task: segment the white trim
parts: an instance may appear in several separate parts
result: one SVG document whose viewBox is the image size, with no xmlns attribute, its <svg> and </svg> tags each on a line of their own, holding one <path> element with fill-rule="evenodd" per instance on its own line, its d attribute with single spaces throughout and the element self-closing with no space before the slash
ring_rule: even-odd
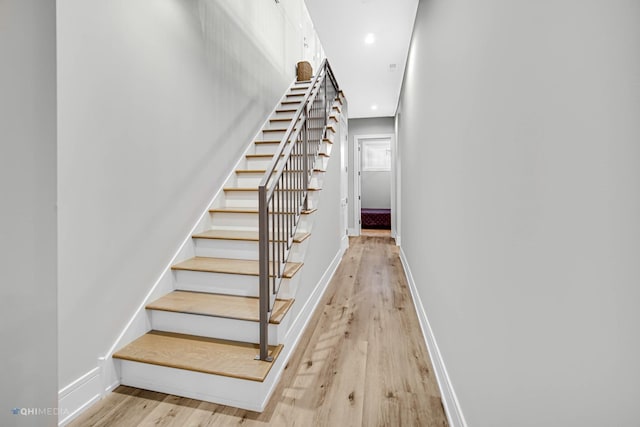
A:
<svg viewBox="0 0 640 427">
<path fill-rule="evenodd" d="M 439 386 L 445 411 L 451 427 L 467 427 L 466 421 L 447 371 L 432 330 L 424 307 L 419 296 L 415 282 L 405 254 L 401 246 L 400 251 L 400 258 L 402 263 L 421 328 L 436 376 L 437 381 Z"/>
<path fill-rule="evenodd" d="M 58 406 L 62 419 L 59 420 L 59 426 L 63 426 L 70 422 L 91 405 L 101 399 L 102 395 L 102 386 L 101 369 L 97 367 L 91 370 L 60 390 L 58 393 Z"/>
<path fill-rule="evenodd" d="M 396 173 L 396 165 L 394 161 L 396 157 L 395 150 L 395 134 L 390 133 L 386 134 L 362 134 L 354 135 L 353 143 L 354 165 L 352 175 L 354 186 L 353 192 L 354 204 L 353 215 L 354 227 L 349 230 L 349 235 L 358 236 L 361 234 L 361 224 L 360 220 L 361 210 L 361 145 L 361 140 L 376 139 L 389 139 L 390 143 L 392 164 L 391 162 L 391 172 L 392 176 Z M 390 197 L 392 222 L 391 227 L 391 231 L 395 230 L 394 211 L 394 197 L 396 193 L 394 186 L 395 182 L 391 179 Z"/>
<path fill-rule="evenodd" d="M 344 235 L 342 238 L 341 245 L 341 251 L 344 253 L 349 247 L 349 237 L 348 235 Z"/>
<path fill-rule="evenodd" d="M 400 246 L 401 226 L 401 164 L 400 149 L 399 134 L 398 130 L 401 112 L 397 111 L 394 121 L 394 140 L 392 146 L 392 172 L 391 205 L 391 232 L 393 237 L 396 238 L 396 244 Z"/>
</svg>

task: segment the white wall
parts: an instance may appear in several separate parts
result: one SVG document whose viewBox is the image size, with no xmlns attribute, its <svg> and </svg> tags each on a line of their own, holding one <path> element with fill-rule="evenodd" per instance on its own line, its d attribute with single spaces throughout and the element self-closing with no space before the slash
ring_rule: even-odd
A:
<svg viewBox="0 0 640 427">
<path fill-rule="evenodd" d="M 60 271 L 59 298 L 59 387 L 63 387 L 96 367 L 98 357 L 105 354 L 173 255 L 289 83 L 294 79 L 296 61 L 321 56 L 318 40 L 303 46 L 303 34 L 314 34 L 302 0 L 256 2 L 248 0 L 167 0 L 151 2 L 139 0 L 67 0 L 58 2 L 59 172 Z"/>
<path fill-rule="evenodd" d="M 361 135 L 365 135 L 394 134 L 395 130 L 394 117 L 377 117 L 375 118 L 349 119 L 349 171 L 354 171 L 354 154 L 355 137 Z M 372 206 L 375 204 L 379 204 L 381 200 L 386 200 L 389 204 L 390 196 L 389 192 L 391 187 L 390 173 L 380 172 L 370 172 L 373 182 L 367 180 L 367 175 L 362 177 L 362 207 L 383 208 L 386 206 Z M 352 173 L 349 173 L 349 201 L 355 201 L 354 194 L 354 177 Z M 349 203 L 349 228 L 354 228 L 354 215 L 355 203 Z"/>
<path fill-rule="evenodd" d="M 402 245 L 465 416 L 470 426 L 638 426 L 640 393 L 640 309 L 640 86 L 640 1 L 620 0 L 499 1 L 433 0 L 420 2 L 401 99 L 400 148 L 402 167 Z"/>
<path fill-rule="evenodd" d="M 362 171 L 361 176 L 361 182 L 362 186 L 361 191 L 361 208 L 382 208 L 391 209 L 391 171 Z"/>
<path fill-rule="evenodd" d="M 0 0 L 0 192 L 2 196 L 0 230 L 0 269 L 2 273 L 0 323 L 0 426 L 57 426 L 57 405 L 56 302 L 57 280 L 56 145 L 56 89 L 55 2 L 32 0 Z M 49 410 L 51 415 L 12 415 L 13 408 Z"/>
</svg>

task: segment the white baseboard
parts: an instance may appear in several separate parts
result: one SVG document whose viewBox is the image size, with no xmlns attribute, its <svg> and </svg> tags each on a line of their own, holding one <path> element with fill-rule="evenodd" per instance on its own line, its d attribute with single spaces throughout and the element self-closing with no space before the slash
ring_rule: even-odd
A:
<svg viewBox="0 0 640 427">
<path fill-rule="evenodd" d="M 418 293 L 417 288 L 406 257 L 402 247 L 400 249 L 400 257 L 408 283 L 421 328 L 436 376 L 437 381 L 439 386 L 445 411 L 451 427 L 468 427 L 466 422 L 452 384 L 448 374 L 434 335 L 432 330 L 423 304 Z"/>
<path fill-rule="evenodd" d="M 343 254 L 348 248 L 349 246 L 349 237 L 348 235 L 344 235 L 341 242 L 341 250 Z M 336 267 L 337 269 L 337 266 Z"/>
<path fill-rule="evenodd" d="M 348 235 L 351 236 L 359 236 L 360 234 L 359 230 L 356 228 L 349 228 L 348 231 Z"/>
<path fill-rule="evenodd" d="M 58 393 L 58 404 L 60 416 L 59 422 L 59 426 L 63 426 L 67 424 L 75 418 L 86 409 L 101 398 L 103 394 L 102 383 L 102 377 L 100 368 L 96 367 L 62 389 Z"/>
</svg>

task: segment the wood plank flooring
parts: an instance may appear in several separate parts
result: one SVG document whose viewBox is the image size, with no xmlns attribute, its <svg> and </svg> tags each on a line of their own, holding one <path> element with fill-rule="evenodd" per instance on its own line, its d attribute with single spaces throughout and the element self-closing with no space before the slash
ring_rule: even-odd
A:
<svg viewBox="0 0 640 427">
<path fill-rule="evenodd" d="M 389 237 L 351 237 L 349 248 L 313 318 L 288 364 L 268 406 L 262 414 L 200 401 L 120 386 L 106 398 L 96 404 L 74 421 L 70 426 L 238 426 L 434 426 L 448 426 L 435 377 L 421 333 L 396 248 Z"/>
</svg>

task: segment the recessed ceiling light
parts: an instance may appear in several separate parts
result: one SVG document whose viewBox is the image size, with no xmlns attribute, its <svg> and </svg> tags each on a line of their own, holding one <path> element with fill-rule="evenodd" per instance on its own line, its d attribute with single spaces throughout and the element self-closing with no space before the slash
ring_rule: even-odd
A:
<svg viewBox="0 0 640 427">
<path fill-rule="evenodd" d="M 366 44 L 373 44 L 375 41 L 375 35 L 372 33 L 368 33 L 365 38 L 364 40 Z"/>
<path fill-rule="evenodd" d="M 371 104 L 371 109 L 373 110 L 377 110 L 378 108 L 379 107 L 375 104 L 373 104 L 372 106 Z"/>
</svg>

